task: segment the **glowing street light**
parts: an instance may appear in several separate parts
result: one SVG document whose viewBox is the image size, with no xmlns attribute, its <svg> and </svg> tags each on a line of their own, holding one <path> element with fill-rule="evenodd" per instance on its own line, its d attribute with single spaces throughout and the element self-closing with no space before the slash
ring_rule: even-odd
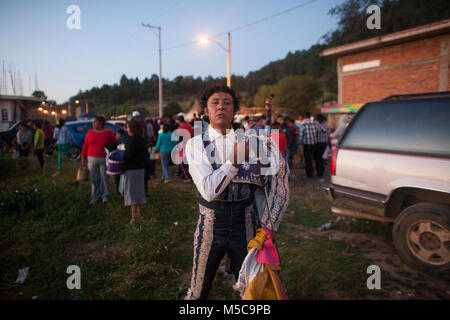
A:
<svg viewBox="0 0 450 320">
<path fill-rule="evenodd" d="M 48 110 L 46 110 L 42 111 L 46 114 L 48 114 Z"/>
<path fill-rule="evenodd" d="M 68 112 L 66 110 L 62 110 L 62 114 L 64 114 L 64 115 Z"/>
<path fill-rule="evenodd" d="M 202 37 L 199 39 L 200 43 L 204 44 L 208 43 L 210 39 L 207 37 Z"/>
<path fill-rule="evenodd" d="M 56 115 L 56 112 L 54 111 L 51 112 L 52 115 Z"/>
<path fill-rule="evenodd" d="M 226 48 L 216 40 L 206 36 L 201 37 L 198 41 L 202 44 L 206 44 L 210 41 L 214 41 L 217 45 L 227 52 L 227 86 L 231 88 L 231 36 L 229 31 L 228 33 L 228 44 L 227 48 Z"/>
<path fill-rule="evenodd" d="M 41 112 L 44 110 L 42 109 L 44 108 L 40 107 L 37 109 Z"/>
</svg>

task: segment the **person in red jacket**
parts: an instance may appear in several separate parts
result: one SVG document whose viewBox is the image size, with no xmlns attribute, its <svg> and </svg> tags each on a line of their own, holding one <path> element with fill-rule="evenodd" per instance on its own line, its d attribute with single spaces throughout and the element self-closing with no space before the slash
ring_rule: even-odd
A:
<svg viewBox="0 0 450 320">
<path fill-rule="evenodd" d="M 280 125 L 277 121 L 272 125 L 272 129 L 271 134 L 268 135 L 277 145 L 279 149 L 284 156 L 286 156 L 287 146 L 287 139 L 284 133 L 282 133 L 280 129 Z M 279 131 L 274 131 L 275 129 Z"/>
<path fill-rule="evenodd" d="M 82 164 L 83 168 L 88 168 L 91 177 L 92 185 L 91 199 L 90 204 L 94 204 L 98 200 L 102 199 L 103 203 L 109 202 L 109 178 L 106 172 L 106 155 L 105 146 L 112 142 L 117 143 L 117 140 L 112 131 L 108 129 L 105 129 L 105 118 L 102 116 L 95 116 L 93 120 L 93 129 L 89 130 L 86 136 L 81 154 Z"/>
<path fill-rule="evenodd" d="M 194 136 L 194 132 L 192 126 L 188 123 L 187 123 L 182 115 L 180 115 L 176 118 L 176 122 L 178 125 L 177 132 L 180 136 L 180 141 L 182 142 L 180 145 L 179 157 L 183 159 L 183 146 L 185 146 L 188 140 Z M 178 175 L 183 181 L 183 183 L 188 183 L 192 181 L 189 172 L 189 168 L 187 162 L 182 160 L 179 166 Z"/>
</svg>

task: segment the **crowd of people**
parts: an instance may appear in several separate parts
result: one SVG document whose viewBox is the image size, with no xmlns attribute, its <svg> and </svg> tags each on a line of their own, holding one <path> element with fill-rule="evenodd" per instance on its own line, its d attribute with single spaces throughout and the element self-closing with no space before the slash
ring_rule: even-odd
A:
<svg viewBox="0 0 450 320">
<path fill-rule="evenodd" d="M 131 206 L 132 217 L 129 223 L 133 224 L 142 218 L 142 206 L 145 202 L 148 189 L 148 181 L 155 175 L 156 159 L 161 163 L 161 177 L 165 184 L 173 180 L 169 168 L 173 163 L 173 155 L 177 154 L 180 160 L 177 175 L 184 183 L 190 183 L 192 179 L 183 149 L 187 141 L 194 136 L 194 128 L 201 123 L 203 133 L 207 130 L 209 123 L 208 116 L 204 114 L 198 115 L 194 113 L 193 117 L 186 122 L 183 115 L 170 116 L 166 115 L 159 119 L 144 117 L 137 111 L 133 111 L 131 120 L 127 121 L 125 130 L 118 130 L 115 135 L 111 130 L 105 128 L 106 117 L 97 115 L 93 120 L 93 128 L 87 133 L 81 153 L 81 167 L 89 170 L 92 184 L 90 204 L 100 201 L 104 203 L 109 202 L 109 177 L 107 173 L 107 155 L 118 148 L 123 150 L 123 173 L 122 184 L 119 175 L 115 175 L 116 192 L 123 194 L 125 206 Z M 315 170 L 318 177 L 322 178 L 324 174 L 324 162 L 327 157 L 327 148 L 331 148 L 330 136 L 339 137 L 349 120 L 347 115 L 342 116 L 336 130 L 332 135 L 326 124 L 326 117 L 318 113 L 313 119 L 309 112 L 299 115 L 297 121 L 282 114 L 276 116 L 272 123 L 272 100 L 275 96 L 271 95 L 266 102 L 267 115 L 255 116 L 247 116 L 239 122 L 232 121 L 233 130 L 241 129 L 248 134 L 264 135 L 274 140 L 280 151 L 284 155 L 291 170 L 294 166 L 294 156 L 300 155 L 300 168 L 305 168 L 307 178 L 312 178 Z M 63 119 L 59 119 L 54 129 L 48 121 L 39 122 L 31 121 L 27 124 L 23 124 L 17 134 L 17 156 L 26 158 L 33 149 L 41 169 L 44 165 L 44 154 L 51 155 L 54 144 L 58 153 L 57 168 L 61 168 L 63 155 L 67 156 L 72 139 Z M 179 138 L 173 139 L 174 134 Z"/>
<path fill-rule="evenodd" d="M 342 133 L 350 120 L 349 115 L 342 115 L 337 128 L 333 133 L 326 125 L 327 118 L 323 114 L 319 113 L 313 118 L 309 112 L 299 115 L 297 121 L 284 115 L 277 115 L 273 124 L 270 121 L 271 108 L 267 108 L 267 115 L 251 117 L 247 116 L 239 123 L 235 127 L 243 130 L 247 133 L 255 133 L 259 135 L 264 134 L 273 139 L 283 155 L 285 155 L 291 170 L 294 166 L 294 158 L 297 154 L 300 159 L 300 168 L 305 168 L 306 176 L 311 179 L 314 175 L 314 162 L 317 177 L 322 178 L 324 174 L 325 162 L 328 155 L 328 148 L 331 149 L 331 137 L 338 138 Z M 271 104 L 272 94 L 266 102 L 266 105 Z"/>
<path fill-rule="evenodd" d="M 30 120 L 21 124 L 19 129 L 16 134 L 14 158 L 24 159 L 29 157 L 33 152 L 37 159 L 41 170 L 44 166 L 44 157 L 52 155 L 55 143 L 57 145 L 58 153 L 58 168 L 61 168 L 61 153 L 68 154 L 68 149 L 71 142 L 71 137 L 63 119 L 57 121 L 55 129 L 48 120 L 39 121 L 37 120 Z"/>
</svg>

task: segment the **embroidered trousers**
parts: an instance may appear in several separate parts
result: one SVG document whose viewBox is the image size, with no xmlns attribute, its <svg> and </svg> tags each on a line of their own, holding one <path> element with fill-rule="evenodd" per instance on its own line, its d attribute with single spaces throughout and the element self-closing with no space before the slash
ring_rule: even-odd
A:
<svg viewBox="0 0 450 320">
<path fill-rule="evenodd" d="M 227 254 L 230 260 L 230 268 L 237 281 L 242 264 L 247 254 L 247 243 L 254 235 L 252 217 L 253 204 L 245 200 L 236 202 L 214 201 L 214 208 L 208 208 L 200 204 L 200 214 L 194 241 L 194 257 L 191 284 L 186 299 L 198 300 L 203 300 L 207 298 L 213 282 L 216 272 L 223 257 Z"/>
</svg>

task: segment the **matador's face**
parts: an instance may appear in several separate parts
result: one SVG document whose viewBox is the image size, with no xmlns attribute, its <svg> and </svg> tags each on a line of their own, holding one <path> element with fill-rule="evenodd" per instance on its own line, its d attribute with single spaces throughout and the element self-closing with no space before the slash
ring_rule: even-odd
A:
<svg viewBox="0 0 450 320">
<path fill-rule="evenodd" d="M 217 92 L 210 96 L 207 102 L 207 108 L 205 109 L 205 113 L 209 118 L 209 120 L 213 127 L 222 128 L 229 128 L 233 120 L 234 116 L 234 108 L 233 99 L 231 95 L 227 93 L 221 92 Z"/>
</svg>

